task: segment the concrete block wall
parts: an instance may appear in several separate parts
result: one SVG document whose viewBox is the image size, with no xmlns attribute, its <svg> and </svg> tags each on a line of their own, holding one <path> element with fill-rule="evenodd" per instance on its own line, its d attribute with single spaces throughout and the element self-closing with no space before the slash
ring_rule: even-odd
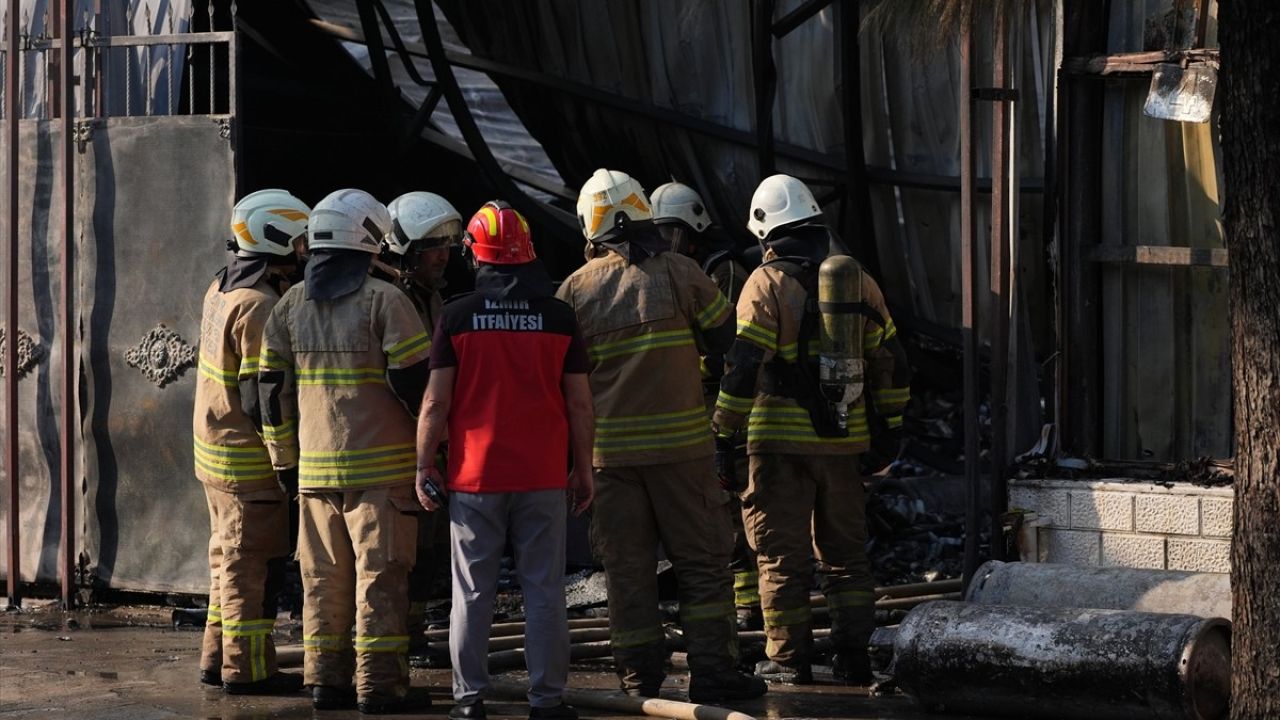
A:
<svg viewBox="0 0 1280 720">
<path fill-rule="evenodd" d="M 1042 523 L 1038 531 L 1039 560 L 1043 562 L 1216 572 L 1229 572 L 1229 555 L 1234 495 L 1231 488 L 1202 488 L 1187 484 L 1163 485 L 1121 481 L 1011 480 L 1008 499 L 1010 507 L 1036 512 Z"/>
</svg>

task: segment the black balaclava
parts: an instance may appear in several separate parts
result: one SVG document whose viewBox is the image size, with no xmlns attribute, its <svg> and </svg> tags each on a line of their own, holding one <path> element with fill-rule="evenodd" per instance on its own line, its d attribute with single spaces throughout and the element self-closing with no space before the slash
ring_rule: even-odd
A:
<svg viewBox="0 0 1280 720">
<path fill-rule="evenodd" d="M 367 252 L 355 250 L 323 250 L 312 250 L 306 269 L 305 278 L 306 299 L 331 301 L 341 298 L 360 289 L 366 281 L 374 255 Z"/>
</svg>

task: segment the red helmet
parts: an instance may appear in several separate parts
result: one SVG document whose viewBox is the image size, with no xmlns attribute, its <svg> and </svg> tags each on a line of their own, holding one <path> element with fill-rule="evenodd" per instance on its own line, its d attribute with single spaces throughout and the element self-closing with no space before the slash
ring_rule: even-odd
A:
<svg viewBox="0 0 1280 720">
<path fill-rule="evenodd" d="M 535 260 L 536 256 L 528 223 L 521 214 L 502 201 L 489 201 L 469 221 L 463 241 L 464 246 L 469 249 L 475 260 L 482 263 L 508 265 L 523 264 Z"/>
</svg>

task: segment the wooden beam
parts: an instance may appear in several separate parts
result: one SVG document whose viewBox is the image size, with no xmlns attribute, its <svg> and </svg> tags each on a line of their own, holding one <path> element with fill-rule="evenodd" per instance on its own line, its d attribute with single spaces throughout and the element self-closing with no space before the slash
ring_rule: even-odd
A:
<svg viewBox="0 0 1280 720">
<path fill-rule="evenodd" d="M 1064 58 L 1062 71 L 1065 75 L 1080 77 L 1149 76 L 1157 65 L 1169 63 L 1217 63 L 1219 54 L 1217 49 L 1197 49 L 1184 51 L 1158 51 L 1127 53 L 1108 55 L 1102 54 Z"/>
<path fill-rule="evenodd" d="M 1198 267 L 1229 268 L 1228 251 L 1223 248 L 1211 248 L 1138 245 L 1134 246 L 1097 246 L 1090 252 L 1090 260 L 1097 263 Z"/>
</svg>

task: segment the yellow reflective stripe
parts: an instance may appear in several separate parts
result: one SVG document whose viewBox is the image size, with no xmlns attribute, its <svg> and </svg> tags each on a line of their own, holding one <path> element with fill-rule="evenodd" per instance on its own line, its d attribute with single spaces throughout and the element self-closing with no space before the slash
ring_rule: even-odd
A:
<svg viewBox="0 0 1280 720">
<path fill-rule="evenodd" d="M 259 358 L 259 366 L 260 372 L 264 372 L 272 370 L 283 370 L 289 367 L 289 363 L 284 360 L 278 353 L 264 346 Z"/>
<path fill-rule="evenodd" d="M 220 623 L 222 618 L 220 606 L 210 605 L 207 609 L 207 621 L 216 621 Z"/>
<path fill-rule="evenodd" d="M 758 587 L 759 579 L 759 571 L 743 571 L 734 573 L 734 601 L 736 606 L 750 606 L 760 602 L 760 596 Z"/>
<path fill-rule="evenodd" d="M 299 458 L 316 462 L 331 460 L 345 460 L 372 459 L 415 451 L 414 443 L 398 443 L 354 450 L 324 451 L 302 451 Z"/>
<path fill-rule="evenodd" d="M 199 357 L 199 370 L 200 374 L 225 386 L 232 387 L 236 386 L 238 382 L 237 374 L 235 370 L 226 370 L 216 365 L 202 354 Z"/>
<path fill-rule="evenodd" d="M 889 389 L 882 389 L 874 391 L 874 397 L 877 403 L 905 403 L 909 401 L 910 397 L 910 388 L 891 388 Z"/>
<path fill-rule="evenodd" d="M 616 648 L 632 648 L 665 641 L 665 636 L 661 627 L 656 625 L 637 630 L 625 631 L 612 631 L 610 635 L 612 645 Z"/>
<path fill-rule="evenodd" d="M 671 449 L 686 447 L 711 439 L 709 422 L 704 419 L 705 426 L 677 432 L 657 433 L 616 438 L 596 436 L 594 446 L 596 451 Z"/>
<path fill-rule="evenodd" d="M 767 350 L 777 350 L 777 331 L 762 327 L 739 317 L 737 324 L 737 336 L 762 347 Z"/>
<path fill-rule="evenodd" d="M 247 377 L 255 376 L 259 372 L 260 364 L 259 359 L 246 357 L 242 359 L 239 369 L 239 379 L 243 379 Z"/>
<path fill-rule="evenodd" d="M 878 348 L 884 343 L 896 336 L 897 330 L 892 318 L 888 318 L 883 328 L 878 327 L 865 333 L 863 344 L 864 350 L 872 350 Z"/>
<path fill-rule="evenodd" d="M 734 605 L 728 601 L 721 602 L 689 605 L 681 604 L 679 614 L 682 622 L 697 622 L 711 620 L 730 620 L 734 615 Z"/>
<path fill-rule="evenodd" d="M 396 364 L 417 353 L 431 348 L 431 337 L 425 331 L 414 335 L 393 345 L 387 352 L 388 359 L 391 363 Z"/>
<path fill-rule="evenodd" d="M 336 468 L 328 470 L 309 470 L 306 465 L 300 463 L 299 482 L 301 486 L 314 487 L 351 487 L 403 480 L 412 480 L 416 472 L 416 461 L 411 459 L 400 464 L 365 470 L 353 470 Z"/>
<path fill-rule="evenodd" d="M 267 452 L 264 446 L 223 446 L 205 442 L 197 438 L 193 438 L 196 448 L 202 450 L 209 455 L 228 458 L 245 458 L 254 459 L 267 457 Z"/>
<path fill-rule="evenodd" d="M 897 428 L 902 426 L 903 422 L 903 415 L 899 414 L 900 415 L 889 416 L 884 419 L 888 428 Z"/>
<path fill-rule="evenodd" d="M 798 342 L 788 344 L 779 346 L 777 351 L 779 356 L 780 356 L 785 360 L 795 362 L 798 358 Z"/>
<path fill-rule="evenodd" d="M 722 322 L 721 316 L 729 311 L 729 304 L 722 293 L 717 293 L 715 300 L 696 315 L 696 320 L 701 328 L 705 329 L 709 329 L 719 324 L 718 320 Z"/>
<path fill-rule="evenodd" d="M 260 466 L 248 467 L 230 466 L 210 464 L 197 455 L 194 465 L 197 469 L 219 480 L 226 482 L 248 482 L 272 479 L 275 475 L 270 463 Z"/>
<path fill-rule="evenodd" d="M 252 681 L 258 681 L 266 679 L 266 667 L 265 648 L 270 632 L 270 630 L 264 635 L 256 635 L 250 639 L 251 669 L 251 677 Z"/>
<path fill-rule="evenodd" d="M 351 639 L 349 636 L 337 635 L 304 635 L 303 640 L 304 649 L 313 651 L 324 652 L 340 652 L 348 649 L 351 645 Z"/>
<path fill-rule="evenodd" d="M 296 434 L 296 429 L 297 425 L 296 420 L 290 420 L 280 425 L 276 426 L 264 424 L 262 435 L 264 440 L 278 442 L 287 440 L 293 438 Z"/>
<path fill-rule="evenodd" d="M 722 389 L 718 394 L 716 402 L 716 408 L 743 415 L 750 413 L 754 405 L 754 398 L 743 398 L 732 395 Z"/>
<path fill-rule="evenodd" d="M 658 429 L 688 425 L 695 421 L 706 422 L 705 408 L 698 408 L 650 415 L 601 417 L 596 418 L 597 433 L 614 434 L 624 434 L 653 429 Z"/>
<path fill-rule="evenodd" d="M 300 468 L 316 471 L 324 469 L 353 469 L 372 468 L 385 465 L 402 464 L 408 462 L 416 462 L 416 453 L 411 449 L 397 454 L 371 458 L 347 458 L 320 460 L 300 459 Z"/>
<path fill-rule="evenodd" d="M 828 607 L 832 609 L 856 607 L 864 607 L 874 605 L 874 598 L 872 593 L 868 591 L 852 590 L 826 594 L 827 603 Z"/>
<path fill-rule="evenodd" d="M 590 346 L 587 351 L 593 361 L 601 361 L 620 356 L 664 348 L 688 346 L 695 345 L 692 333 L 687 327 L 674 330 L 658 332 L 650 332 L 637 336 Z"/>
<path fill-rule="evenodd" d="M 763 613 L 764 623 L 767 627 L 783 627 L 800 624 L 808 624 L 811 620 L 811 607 L 806 605 L 802 607 L 785 610 L 776 610 L 765 609 Z"/>
<path fill-rule="evenodd" d="M 338 386 L 368 384 L 379 384 L 385 382 L 385 370 L 381 368 L 299 368 L 297 371 L 298 385 L 333 385 Z"/>
<path fill-rule="evenodd" d="M 354 643 L 354 647 L 357 652 L 407 652 L 409 644 L 409 636 L 357 636 Z"/>
<path fill-rule="evenodd" d="M 856 431 L 851 429 L 848 437 L 820 437 L 811 429 L 807 430 L 770 426 L 748 427 L 748 444 L 769 441 L 804 443 L 858 444 L 868 442 L 870 438 L 869 433 Z"/>
</svg>

